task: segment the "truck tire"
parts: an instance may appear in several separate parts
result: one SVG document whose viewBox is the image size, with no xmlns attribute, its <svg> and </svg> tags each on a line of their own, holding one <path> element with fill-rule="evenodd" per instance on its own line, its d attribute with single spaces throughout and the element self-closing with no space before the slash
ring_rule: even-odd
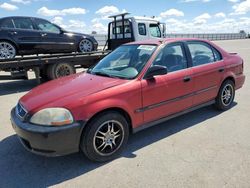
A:
<svg viewBox="0 0 250 188">
<path fill-rule="evenodd" d="M 98 115 L 91 121 L 87 125 L 83 131 L 80 144 L 80 147 L 86 157 L 93 161 L 98 162 L 103 162 L 112 160 L 116 158 L 122 151 L 126 145 L 129 135 L 129 126 L 124 116 L 119 113 L 115 111 L 108 111 Z"/>
<path fill-rule="evenodd" d="M 56 64 L 53 64 L 48 66 L 47 71 L 48 80 L 49 79 L 51 80 L 66 76 L 76 73 L 76 71 L 74 67 L 74 65 L 67 63 L 60 63 Z"/>
</svg>

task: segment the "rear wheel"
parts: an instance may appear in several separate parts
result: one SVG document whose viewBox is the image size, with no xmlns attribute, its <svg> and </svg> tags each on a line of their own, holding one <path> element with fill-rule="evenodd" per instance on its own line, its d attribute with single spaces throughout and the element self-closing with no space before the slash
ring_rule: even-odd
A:
<svg viewBox="0 0 250 188">
<path fill-rule="evenodd" d="M 79 44 L 79 51 L 82 52 L 90 52 L 94 50 L 94 44 L 88 39 L 82 39 Z"/>
<path fill-rule="evenodd" d="M 15 58 L 16 54 L 16 49 L 14 45 L 9 42 L 5 41 L 0 41 L 0 59 L 10 59 Z"/>
<path fill-rule="evenodd" d="M 74 65 L 67 63 L 60 63 L 56 64 L 53 64 L 48 66 L 47 70 L 47 74 L 48 78 L 52 80 L 55 79 L 66 76 L 76 73 L 76 71 L 74 67 Z"/>
<path fill-rule="evenodd" d="M 217 97 L 216 98 L 215 107 L 219 110 L 225 110 L 229 109 L 232 105 L 234 100 L 235 94 L 235 86 L 233 81 L 231 80 L 227 80 L 222 83 L 224 84 L 222 84 Z"/>
<path fill-rule="evenodd" d="M 126 145 L 129 135 L 129 126 L 126 120 L 120 113 L 114 112 L 107 112 L 99 115 L 90 122 L 84 130 L 81 141 L 80 147 L 83 152 L 90 160 L 95 161 L 102 162 L 111 160 L 117 157 Z"/>
</svg>

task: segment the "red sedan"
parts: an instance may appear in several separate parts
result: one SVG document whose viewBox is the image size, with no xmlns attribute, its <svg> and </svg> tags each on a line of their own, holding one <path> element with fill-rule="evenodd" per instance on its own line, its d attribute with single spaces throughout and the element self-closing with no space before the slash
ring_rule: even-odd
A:
<svg viewBox="0 0 250 188">
<path fill-rule="evenodd" d="M 233 102 L 236 90 L 243 86 L 245 79 L 243 72 L 243 61 L 238 55 L 228 53 L 209 41 L 194 39 L 167 39 L 159 40 L 136 42 L 123 45 L 118 48 L 85 73 L 77 74 L 46 83 L 37 87 L 21 98 L 17 105 L 11 112 L 11 118 L 13 127 L 26 149 L 35 153 L 50 156 L 64 155 L 82 150 L 89 159 L 96 161 L 105 161 L 113 159 L 120 153 L 125 146 L 130 134 L 188 112 L 212 104 L 219 110 L 226 110 L 230 108 Z"/>
</svg>

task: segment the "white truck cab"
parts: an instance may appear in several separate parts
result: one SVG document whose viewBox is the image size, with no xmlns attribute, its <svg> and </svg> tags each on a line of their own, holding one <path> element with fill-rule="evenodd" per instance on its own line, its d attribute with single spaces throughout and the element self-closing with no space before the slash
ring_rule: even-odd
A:
<svg viewBox="0 0 250 188">
<path fill-rule="evenodd" d="M 111 16 L 110 17 L 110 18 L 114 18 L 114 20 L 108 24 L 108 50 L 112 50 L 123 44 L 128 42 L 145 40 L 159 38 L 164 38 L 165 36 L 165 24 L 161 23 L 155 19 L 147 17 L 137 17 L 139 16 L 125 18 L 125 16 L 129 14 L 130 13 L 125 13 L 117 15 Z M 117 18 L 120 17 L 122 18 Z"/>
</svg>

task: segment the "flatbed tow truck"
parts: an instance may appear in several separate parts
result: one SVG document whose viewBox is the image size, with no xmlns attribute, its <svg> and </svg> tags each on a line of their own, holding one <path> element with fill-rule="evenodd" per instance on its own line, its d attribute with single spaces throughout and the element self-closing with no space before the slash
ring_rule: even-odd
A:
<svg viewBox="0 0 250 188">
<path fill-rule="evenodd" d="M 108 39 L 105 46 L 103 50 L 84 53 L 67 53 L 55 54 L 41 55 L 25 56 L 19 57 L 12 59 L 4 59 L 0 60 L 0 71 L 10 72 L 13 77 L 18 76 L 29 78 L 27 76 L 27 71 L 32 70 L 34 71 L 38 84 L 41 78 L 45 80 L 50 80 L 69 75 L 75 73 L 77 68 L 88 68 L 94 65 L 109 53 L 120 45 L 129 42 L 142 40 L 146 40 L 156 38 L 165 38 L 165 25 L 152 18 L 144 17 L 130 17 L 126 18 L 124 17 L 130 13 L 124 13 L 112 16 L 111 16 L 114 20 L 108 24 Z"/>
</svg>

